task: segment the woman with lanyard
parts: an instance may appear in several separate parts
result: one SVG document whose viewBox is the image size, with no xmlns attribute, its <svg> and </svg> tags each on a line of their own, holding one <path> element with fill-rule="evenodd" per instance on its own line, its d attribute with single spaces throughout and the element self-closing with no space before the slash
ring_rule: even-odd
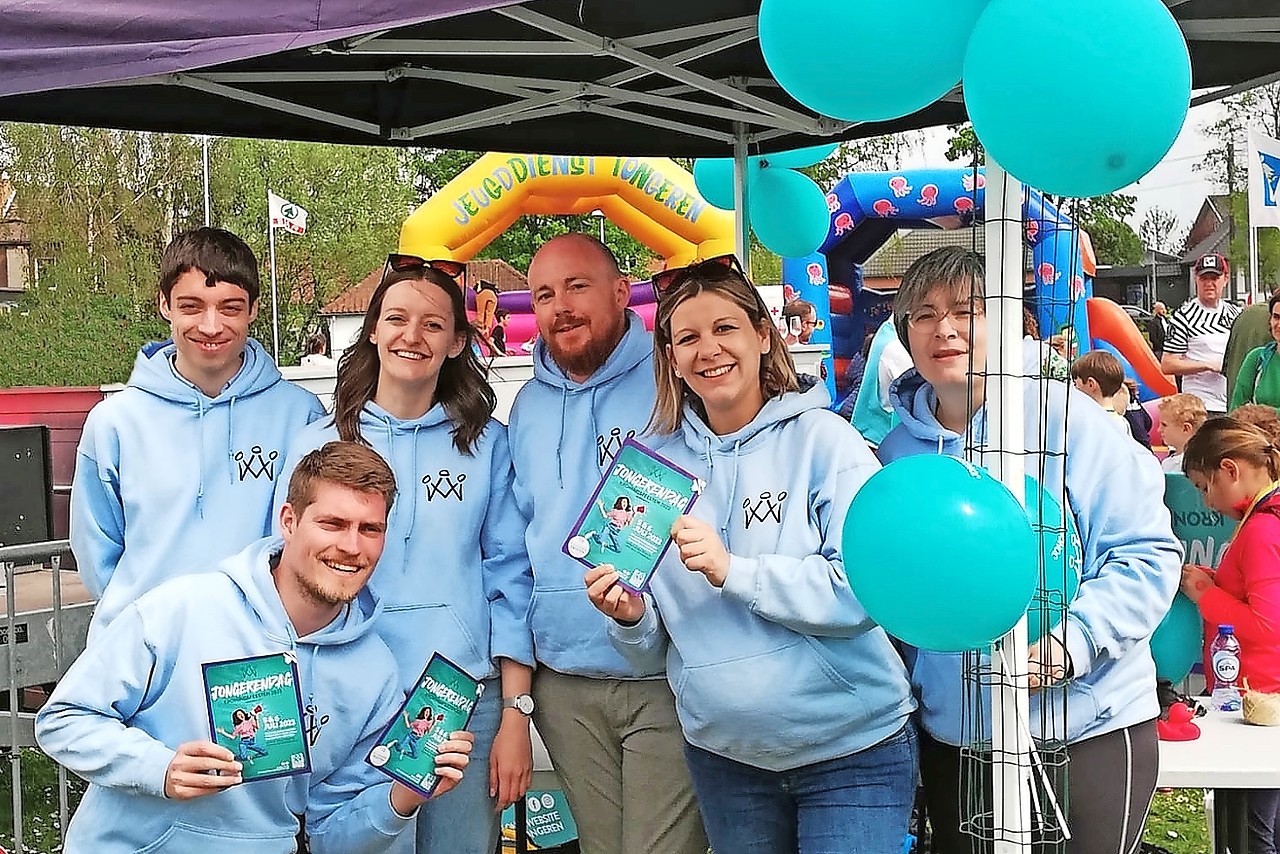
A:
<svg viewBox="0 0 1280 854">
<path fill-rule="evenodd" d="M 1230 411 L 1246 403 L 1257 403 L 1280 408 L 1280 366 L 1274 359 L 1280 337 L 1280 289 L 1268 299 L 1269 327 L 1273 340 L 1252 350 L 1246 355 L 1234 385 L 1229 407 Z"/>
<path fill-rule="evenodd" d="M 531 778 L 532 761 L 529 722 L 533 643 L 526 616 L 533 588 L 524 542 L 524 522 L 512 498 L 513 474 L 505 427 L 491 417 L 497 403 L 472 346 L 476 332 L 466 316 L 461 263 L 393 253 L 370 301 L 359 337 L 344 353 L 338 365 L 333 417 L 315 421 L 294 439 L 280 484 L 287 484 L 292 467 L 307 452 L 336 438 L 368 444 L 386 459 L 396 476 L 399 493 L 388 518 L 385 547 L 370 585 L 384 607 L 375 628 L 397 658 L 405 691 L 412 688 L 433 652 L 438 651 L 486 686 L 468 727 L 476 736 L 468 781 L 442 800 L 423 805 L 417 819 L 416 850 L 460 854 L 491 854 L 497 843 L 500 810 L 523 796 Z"/>
<path fill-rule="evenodd" d="M 1213 631 L 1206 631 L 1206 642 L 1212 640 L 1219 625 L 1231 625 L 1240 643 L 1240 674 L 1250 690 L 1266 693 L 1280 692 L 1280 483 L 1280 451 L 1264 431 L 1228 416 L 1207 420 L 1186 445 L 1183 469 L 1202 494 L 1208 507 L 1241 522 L 1216 572 L 1194 564 L 1182 567 L 1181 591 L 1197 605 L 1204 620 Z M 1274 854 L 1280 829 L 1280 790 L 1248 790 L 1249 850 L 1258 854 Z M 1213 669 L 1206 659 L 1207 691 L 1213 691 Z"/>
</svg>

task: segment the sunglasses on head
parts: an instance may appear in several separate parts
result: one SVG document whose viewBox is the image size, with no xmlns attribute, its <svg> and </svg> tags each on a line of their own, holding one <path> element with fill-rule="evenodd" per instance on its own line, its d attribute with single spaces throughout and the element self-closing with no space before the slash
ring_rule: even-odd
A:
<svg viewBox="0 0 1280 854">
<path fill-rule="evenodd" d="M 662 296 L 682 284 L 689 279 L 700 274 L 725 269 L 729 269 L 741 275 L 745 275 L 735 255 L 731 254 L 718 256 L 683 267 L 674 268 L 661 271 L 652 275 L 651 281 L 658 296 Z"/>
<path fill-rule="evenodd" d="M 388 272 L 402 273 L 407 272 L 419 272 L 429 269 L 437 270 L 457 282 L 461 282 L 466 270 L 466 263 L 447 259 L 427 260 L 416 256 L 396 253 L 390 253 L 386 261 Z"/>
</svg>

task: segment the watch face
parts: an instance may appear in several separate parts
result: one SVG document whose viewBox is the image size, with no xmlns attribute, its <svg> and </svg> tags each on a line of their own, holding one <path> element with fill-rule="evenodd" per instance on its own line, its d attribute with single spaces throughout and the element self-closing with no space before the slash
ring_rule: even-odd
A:
<svg viewBox="0 0 1280 854">
<path fill-rule="evenodd" d="M 534 702 L 532 697 L 528 694 L 520 695 L 515 698 L 515 708 L 523 714 L 527 715 L 531 715 L 534 709 Z"/>
</svg>

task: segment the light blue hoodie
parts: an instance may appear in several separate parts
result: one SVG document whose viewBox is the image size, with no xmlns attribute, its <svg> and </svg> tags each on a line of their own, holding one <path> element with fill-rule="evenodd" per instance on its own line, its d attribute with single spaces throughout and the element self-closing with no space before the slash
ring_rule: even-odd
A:
<svg viewBox="0 0 1280 854">
<path fill-rule="evenodd" d="M 1075 675 L 1065 686 L 1031 694 L 1030 727 L 1036 738 L 1071 743 L 1154 719 L 1160 711 L 1155 692 L 1155 669 L 1147 641 L 1169 608 L 1179 584 L 1182 550 L 1163 502 L 1163 475 L 1151 454 L 1107 422 L 1112 417 L 1077 390 L 1060 381 L 1024 380 L 1026 448 L 1028 473 L 1036 477 L 1050 496 L 1065 496 L 1064 508 L 1073 512 L 1084 549 L 1081 584 L 1067 611 L 1065 640 Z M 965 655 L 919 651 L 912 668 L 912 682 L 920 701 L 923 726 L 935 739 L 958 747 L 989 739 L 989 703 L 972 686 L 968 702 L 963 701 L 962 664 Z M 964 437 L 941 427 L 934 414 L 937 395 L 914 368 L 896 381 L 890 390 L 901 422 L 877 449 L 883 463 L 918 453 L 941 453 L 964 458 Z M 982 466 L 989 450 L 985 406 L 972 418 L 973 462 Z M 1028 372 L 1038 372 L 1039 353 L 1028 353 Z M 946 560 L 945 537 L 938 540 L 939 560 Z M 979 733 L 976 709 L 985 709 Z"/>
<path fill-rule="evenodd" d="M 384 550 L 370 584 L 384 607 L 375 629 L 396 655 L 406 691 L 413 685 L 434 650 L 441 652 L 477 679 L 498 676 L 497 657 L 533 665 L 533 644 L 526 617 L 533 584 L 524 545 L 525 524 L 511 494 L 512 474 L 505 427 L 491 419 L 469 457 L 456 450 L 451 435 L 453 424 L 439 403 L 418 419 L 400 420 L 370 401 L 360 414 L 361 437 L 386 459 L 396 476 L 399 493 L 390 513 Z M 277 507 L 284 503 L 289 476 L 303 455 L 339 437 L 329 417 L 308 425 L 292 442 L 277 492 Z"/>
<path fill-rule="evenodd" d="M 867 445 L 849 424 L 830 410 L 826 386 L 818 382 L 803 393 L 791 393 L 769 400 L 751 423 L 734 433 L 718 437 L 686 406 L 682 430 L 658 446 L 658 451 L 707 482 L 690 515 L 712 524 L 732 556 L 724 588 L 716 590 L 701 573 L 685 570 L 673 546 L 655 574 L 644 618 L 633 628 L 609 620 L 611 638 L 619 649 L 642 670 L 659 666 L 664 655 L 684 735 L 691 744 L 733 760 L 776 772 L 846 756 L 879 743 L 902 728 L 915 707 L 905 669 L 884 631 L 872 622 L 849 588 L 841 553 L 842 528 L 849 503 L 859 488 L 879 467 Z"/>
<path fill-rule="evenodd" d="M 270 532 L 273 493 L 288 442 L 304 425 L 325 413 L 316 396 L 284 380 L 261 344 L 249 338 L 241 368 L 217 397 L 211 399 L 175 371 L 175 344 L 149 344 L 139 352 L 126 388 L 98 404 L 89 414 L 79 443 L 71 497 L 70 538 L 82 582 L 98 600 L 90 630 L 90 641 L 134 599 L 168 579 L 209 566 Z"/>
<path fill-rule="evenodd" d="M 392 654 L 371 629 L 380 607 L 368 588 L 330 625 L 304 638 L 296 636 L 273 582 L 269 560 L 281 550 L 282 541 L 267 537 L 222 562 L 216 570 L 169 581 L 131 602 L 72 665 L 36 718 L 36 736 L 43 751 L 91 783 L 67 831 L 66 850 L 70 854 L 246 854 L 283 854 L 294 851 L 298 814 L 306 814 L 312 849 L 317 854 L 371 854 L 385 851 L 413 821 L 396 816 L 389 803 L 390 781 L 363 761 L 403 699 Z M 168 800 L 163 794 L 166 771 L 180 743 L 210 740 L 201 664 L 287 651 L 296 653 L 313 769 L 310 774 L 244 783 L 217 794 L 186 801 Z"/>
<path fill-rule="evenodd" d="M 582 384 L 569 379 L 554 362 L 540 338 L 533 352 L 534 378 L 521 388 L 513 406 L 508 429 L 515 472 L 515 497 L 528 524 L 526 542 L 535 582 L 529 614 L 538 662 L 562 673 L 592 677 L 639 678 L 662 675 L 661 665 L 637 669 L 623 659 L 608 641 L 606 619 L 585 597 L 584 566 L 560 551 L 565 539 L 624 439 L 643 433 L 656 397 L 652 358 L 653 343 L 639 316 L 628 310 L 626 333 L 605 364 Z"/>
</svg>

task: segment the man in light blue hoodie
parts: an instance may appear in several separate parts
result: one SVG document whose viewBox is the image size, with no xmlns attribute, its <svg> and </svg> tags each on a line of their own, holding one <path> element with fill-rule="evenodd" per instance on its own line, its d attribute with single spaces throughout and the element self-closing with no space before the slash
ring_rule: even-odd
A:
<svg viewBox="0 0 1280 854">
<path fill-rule="evenodd" d="M 1039 347 L 1032 340 L 1024 356 L 1026 470 L 1075 517 L 1083 558 L 1079 588 L 1060 621 L 1031 646 L 1025 667 L 1032 688 L 1029 728 L 1040 743 L 1066 747 L 1070 762 L 1067 785 L 1058 787 L 1058 801 L 1067 800 L 1072 852 L 1135 851 L 1156 781 L 1158 747 L 1154 721 L 1160 712 L 1148 639 L 1168 609 L 1179 584 L 1182 554 L 1163 503 L 1163 475 L 1149 453 L 1110 426 L 1107 414 L 1067 384 L 1042 377 Z M 983 464 L 998 439 L 989 435 L 985 391 L 987 345 L 983 258 L 968 250 L 950 246 L 922 257 L 905 272 L 893 309 L 898 331 L 916 366 L 893 383 L 892 394 L 901 423 L 884 439 L 877 452 L 884 464 L 916 453 L 947 454 Z M 982 748 L 990 737 L 990 700 L 974 670 L 991 667 L 975 653 L 947 654 L 918 651 L 911 668 L 925 735 L 921 740 L 921 773 L 938 850 L 971 850 L 960 823 L 980 822 L 982 791 L 969 791 L 962 770 L 961 748 Z M 944 532 L 938 542 L 938 560 L 947 560 Z"/>
<path fill-rule="evenodd" d="M 587 599 L 582 566 L 561 552 L 561 545 L 623 441 L 644 431 L 655 398 L 652 341 L 639 316 L 627 310 L 631 288 L 606 246 L 585 234 L 565 234 L 541 247 L 528 270 L 539 335 L 533 354 L 534 378 L 521 389 L 513 406 L 508 433 L 514 465 L 516 501 L 529 523 L 525 537 L 535 582 L 530 614 L 537 664 L 533 686 L 534 720 L 561 778 L 578 827 L 582 854 L 649 852 L 653 854 L 705 854 L 707 846 L 682 751 L 683 740 L 663 667 L 634 668 L 614 649 L 607 632 L 607 620 Z"/>
<path fill-rule="evenodd" d="M 82 582 L 98 600 L 90 630 L 90 642 L 135 598 L 167 579 L 207 566 L 270 533 L 273 493 L 288 442 L 302 427 L 325 413 L 316 396 L 285 381 L 264 348 L 247 334 L 258 310 L 259 282 L 257 259 L 241 238 L 220 229 L 202 228 L 177 236 L 161 258 L 158 308 L 171 327 L 171 340 L 141 348 L 126 388 L 93 407 L 79 442 L 71 499 L 70 539 Z"/>
<path fill-rule="evenodd" d="M 412 849 L 411 827 L 423 798 L 399 783 L 391 783 L 363 760 L 404 700 L 393 655 L 372 629 L 381 606 L 366 586 L 381 553 L 396 480 L 375 451 L 353 443 L 333 442 L 306 456 L 296 467 L 280 518 L 283 540 L 264 537 L 210 571 L 167 582 L 132 601 L 67 672 L 36 719 L 36 736 L 43 751 L 91 783 L 68 829 L 65 850 L 70 854 L 191 854 L 288 854 L 295 851 L 299 816 L 303 814 L 314 854 L 369 854 Z M 307 774 L 243 782 L 234 753 L 211 741 L 201 664 L 281 653 L 296 660 L 311 769 Z M 470 733 L 456 732 L 442 745 L 436 760 L 441 795 L 460 781 L 471 743 Z"/>
</svg>

